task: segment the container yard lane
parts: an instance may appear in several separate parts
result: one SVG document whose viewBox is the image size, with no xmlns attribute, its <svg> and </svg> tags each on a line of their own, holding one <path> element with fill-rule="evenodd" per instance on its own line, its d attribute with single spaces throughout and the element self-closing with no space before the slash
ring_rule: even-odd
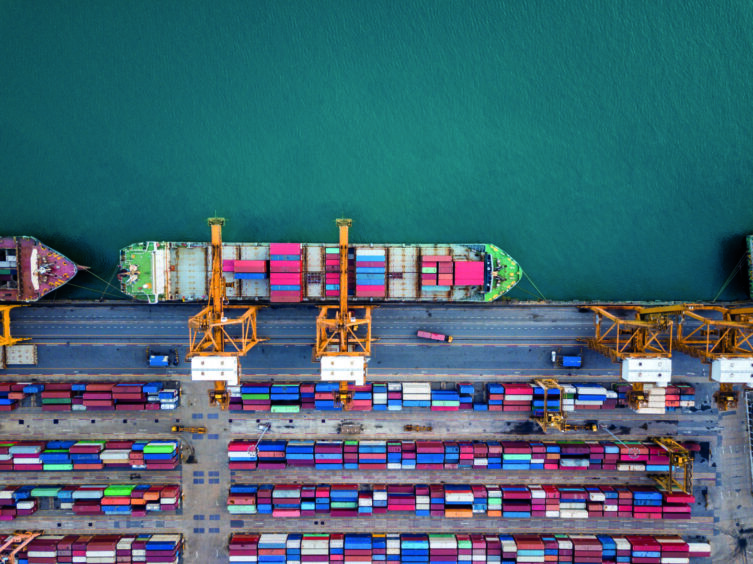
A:
<svg viewBox="0 0 753 564">
<path fill-rule="evenodd" d="M 543 434 L 529 421 L 530 411 L 495 411 L 489 408 L 448 411 L 408 406 L 398 411 L 264 410 L 220 411 L 208 405 L 207 383 L 191 383 L 185 357 L 188 318 L 202 308 L 194 304 L 159 305 L 106 303 L 81 305 L 47 304 L 15 309 L 12 313 L 12 335 L 31 338 L 38 347 L 38 365 L 0 369 L 0 382 L 76 383 L 74 388 L 26 394 L 20 407 L 0 417 L 0 433 L 4 441 L 60 441 L 55 456 L 68 461 L 67 444 L 84 439 L 110 441 L 102 452 L 117 451 L 121 441 L 177 441 L 182 462 L 172 469 L 159 467 L 162 454 L 150 459 L 152 468 L 134 469 L 116 463 L 103 471 L 75 463 L 72 470 L 21 471 L 0 470 L 0 489 L 23 485 L 134 485 L 145 491 L 166 484 L 180 485 L 183 501 L 173 510 L 168 500 L 142 514 L 133 500 L 131 512 L 75 513 L 59 499 L 42 499 L 35 514 L 4 523 L 3 530 L 42 528 L 51 533 L 182 533 L 186 541 L 184 562 L 228 562 L 228 535 L 241 532 L 314 533 L 377 532 L 548 533 L 632 535 L 677 534 L 689 539 L 701 534 L 712 541 L 714 562 L 744 562 L 748 531 L 753 529 L 747 438 L 742 411 L 721 416 L 710 401 L 713 390 L 700 363 L 677 353 L 673 358 L 675 381 L 694 387 L 694 406 L 655 416 L 640 415 L 627 408 L 574 410 L 568 420 L 575 423 L 598 420 L 598 433 Z M 293 467 L 254 470 L 229 468 L 229 441 L 256 439 L 268 425 L 265 441 L 523 441 L 559 440 L 640 441 L 656 435 L 700 442 L 703 448 L 695 457 L 695 498 L 689 519 L 642 519 L 597 513 L 585 518 L 482 516 L 475 510 L 464 517 L 425 517 L 405 512 L 338 517 L 323 513 L 288 518 L 262 512 L 241 514 L 228 512 L 230 485 L 361 484 L 364 491 L 376 485 L 457 484 L 479 487 L 546 486 L 610 488 L 653 487 L 646 470 L 571 470 L 444 467 L 430 470 Z M 593 335 L 593 315 L 570 306 L 389 306 L 374 310 L 374 342 L 368 381 L 398 389 L 400 383 L 424 382 L 452 397 L 459 381 L 467 384 L 474 404 L 486 402 L 487 383 L 530 383 L 534 377 L 555 377 L 563 384 L 595 382 L 609 388 L 619 380 L 619 366 L 583 347 L 577 339 Z M 292 383 L 299 390 L 318 381 L 317 366 L 311 360 L 317 310 L 310 306 L 264 308 L 258 315 L 258 335 L 268 339 L 242 359 L 244 383 Z M 552 352 L 582 354 L 582 369 L 560 369 L 551 364 Z M 178 353 L 179 364 L 149 368 L 146 350 Z M 419 329 L 452 336 L 452 343 L 417 339 Z M 106 384 L 132 384 L 126 391 L 100 390 Z M 207 429 L 203 432 L 171 432 L 175 425 Z M 359 430 L 353 437 L 342 434 L 345 420 Z M 173 403 L 168 390 L 180 383 L 180 401 Z M 145 383 L 160 383 L 159 390 L 130 388 Z M 249 392 L 249 403 L 264 395 Z M 142 460 L 131 452 L 127 460 Z M 707 564 L 709 557 L 692 561 Z"/>
</svg>

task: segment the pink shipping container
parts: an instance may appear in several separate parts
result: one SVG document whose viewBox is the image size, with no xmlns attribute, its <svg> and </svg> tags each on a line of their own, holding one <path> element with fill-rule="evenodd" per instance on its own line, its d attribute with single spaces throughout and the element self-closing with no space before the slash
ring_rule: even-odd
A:
<svg viewBox="0 0 753 564">
<path fill-rule="evenodd" d="M 270 263 L 270 273 L 292 273 L 301 272 L 301 265 L 300 261 L 274 261 Z"/>
<path fill-rule="evenodd" d="M 269 251 L 271 255 L 301 255 L 301 243 L 270 243 Z"/>
<path fill-rule="evenodd" d="M 266 272 L 266 261 L 262 260 L 234 260 L 234 272 L 249 273 L 262 273 Z"/>
</svg>

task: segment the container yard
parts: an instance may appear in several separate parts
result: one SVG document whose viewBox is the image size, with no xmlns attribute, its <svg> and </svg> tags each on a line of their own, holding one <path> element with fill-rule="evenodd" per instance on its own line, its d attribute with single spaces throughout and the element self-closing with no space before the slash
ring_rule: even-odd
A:
<svg viewBox="0 0 753 564">
<path fill-rule="evenodd" d="M 664 385 L 644 384 L 640 403 L 618 364 L 579 341 L 595 335 L 593 313 L 570 307 L 382 307 L 375 311 L 372 330 L 376 338 L 364 384 L 322 381 L 312 357 L 316 309 L 299 305 L 260 309 L 257 330 L 264 339 L 244 357 L 241 381 L 227 384 L 227 410 L 210 403 L 211 382 L 192 381 L 186 327 L 199 304 L 58 306 L 42 304 L 13 310 L 13 337 L 30 337 L 38 350 L 37 365 L 10 365 L 0 372 L 0 533 L 19 564 L 62 562 L 466 562 L 512 563 L 516 562 L 702 564 L 743 561 L 747 548 L 738 549 L 753 518 L 749 439 L 744 408 L 721 410 L 715 400 L 719 387 L 696 358 L 674 353 L 671 380 Z M 179 363 L 153 367 L 144 361 L 146 351 L 178 350 Z M 559 366 L 551 352 L 581 349 L 582 367 Z M 693 460 L 690 481 L 683 481 L 673 444 Z M 548 417 L 564 417 L 563 432 L 536 422 Z M 452 342 L 420 338 L 419 330 L 452 337 Z"/>
</svg>

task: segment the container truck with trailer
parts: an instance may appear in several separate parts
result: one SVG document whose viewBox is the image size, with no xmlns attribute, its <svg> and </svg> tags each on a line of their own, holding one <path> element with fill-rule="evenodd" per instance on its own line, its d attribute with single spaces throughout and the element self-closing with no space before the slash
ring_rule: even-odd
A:
<svg viewBox="0 0 753 564">
<path fill-rule="evenodd" d="M 417 337 L 432 340 L 450 343 L 453 341 L 453 336 L 447 335 L 420 330 L 417 333 Z"/>
</svg>

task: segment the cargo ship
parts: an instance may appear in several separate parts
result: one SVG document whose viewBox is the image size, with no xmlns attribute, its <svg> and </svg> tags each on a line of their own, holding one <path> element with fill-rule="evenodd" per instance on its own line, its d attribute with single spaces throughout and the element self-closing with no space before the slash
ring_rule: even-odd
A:
<svg viewBox="0 0 753 564">
<path fill-rule="evenodd" d="M 78 271 L 78 266 L 65 256 L 45 245 L 35 238 L 27 236 L 0 236 L 0 301 L 34 302 L 50 292 L 62 286 L 72 279 Z"/>
<path fill-rule="evenodd" d="M 351 302 L 492 302 L 510 291 L 522 278 L 522 269 L 510 255 L 492 244 L 353 244 L 348 246 L 348 295 Z M 339 297 L 339 249 L 337 244 L 313 243 L 222 243 L 223 275 L 226 285 L 226 297 L 230 300 L 248 300 L 284 303 L 336 301 Z M 207 299 L 211 270 L 211 244 L 207 242 L 140 242 L 122 249 L 120 253 L 120 282 L 122 291 L 133 298 L 151 303 L 162 301 L 199 301 Z"/>
</svg>

